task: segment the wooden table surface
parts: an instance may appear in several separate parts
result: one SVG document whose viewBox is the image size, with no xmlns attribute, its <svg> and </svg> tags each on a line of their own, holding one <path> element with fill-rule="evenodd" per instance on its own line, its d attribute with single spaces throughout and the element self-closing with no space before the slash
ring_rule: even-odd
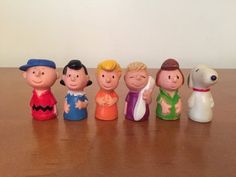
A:
<svg viewBox="0 0 236 177">
<path fill-rule="evenodd" d="M 84 121 L 74 122 L 64 121 L 62 116 L 63 112 L 63 103 L 66 92 L 66 88 L 60 85 L 58 80 L 52 89 L 58 101 L 58 105 L 59 114 L 58 119 L 44 122 L 34 121 L 32 120 L 28 104 L 31 96 L 32 90 L 25 82 L 21 75 L 21 71 L 15 68 L 0 68 L 0 81 L 1 85 L 0 98 L 0 133 L 1 137 L 0 142 L 0 176 L 3 177 L 55 177 L 98 177 L 185 177 L 232 177 L 236 176 L 236 69 L 226 70 L 217 70 L 220 77 L 219 83 L 212 88 L 212 92 L 215 102 L 213 121 L 207 124 L 202 124 L 194 122 L 188 119 L 187 114 L 187 100 L 190 95 L 191 91 L 186 84 L 180 90 L 184 107 L 180 121 L 163 121 L 155 118 L 156 97 L 159 91 L 156 87 L 153 96 L 153 101 L 150 107 L 151 113 L 149 121 L 143 122 L 133 122 L 125 120 L 123 114 L 124 100 L 128 90 L 127 89 L 122 78 L 119 86 L 116 91 L 120 97 L 119 104 L 119 120 L 107 122 L 95 120 L 94 116 L 95 104 L 94 100 L 96 92 L 98 89 L 94 75 L 94 69 L 90 69 L 89 73 L 94 84 L 86 89 L 89 100 L 89 115 L 88 119 Z M 155 76 L 156 70 L 151 68 L 150 73 Z M 184 74 L 186 77 L 189 70 L 184 70 Z"/>
</svg>

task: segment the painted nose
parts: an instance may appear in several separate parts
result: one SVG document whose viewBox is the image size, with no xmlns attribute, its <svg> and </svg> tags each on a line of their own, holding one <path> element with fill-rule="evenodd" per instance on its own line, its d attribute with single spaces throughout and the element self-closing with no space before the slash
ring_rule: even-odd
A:
<svg viewBox="0 0 236 177">
<path fill-rule="evenodd" d="M 75 75 L 74 77 L 73 75 L 71 78 L 71 81 L 75 81 L 76 79 Z"/>
<path fill-rule="evenodd" d="M 35 76 L 38 77 L 42 74 L 41 73 L 40 71 L 36 71 Z"/>
<path fill-rule="evenodd" d="M 141 76 L 137 75 L 136 78 L 136 79 L 140 81 L 141 80 Z"/>
<path fill-rule="evenodd" d="M 110 84 L 111 80 L 110 78 L 106 78 L 106 80 L 105 80 L 108 84 L 109 82 Z"/>
<path fill-rule="evenodd" d="M 175 84 L 177 80 L 177 77 L 173 77 L 172 80 Z"/>
<path fill-rule="evenodd" d="M 213 80 L 214 82 L 217 78 L 217 76 L 213 75 L 211 77 L 212 82 Z"/>
</svg>

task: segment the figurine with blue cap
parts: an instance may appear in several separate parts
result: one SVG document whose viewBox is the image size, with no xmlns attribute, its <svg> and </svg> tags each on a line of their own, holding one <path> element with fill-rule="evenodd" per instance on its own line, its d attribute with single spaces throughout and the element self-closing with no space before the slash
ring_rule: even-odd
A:
<svg viewBox="0 0 236 177">
<path fill-rule="evenodd" d="M 45 59 L 29 59 L 26 65 L 22 65 L 19 69 L 23 71 L 23 76 L 30 87 L 31 86 L 33 89 L 33 94 L 30 103 L 30 105 L 32 113 L 32 117 L 36 120 L 48 120 L 53 119 L 57 117 L 57 113 L 56 104 L 57 102 L 51 91 L 51 88 L 59 76 L 57 72 L 56 71 L 56 65 L 53 61 Z"/>
</svg>

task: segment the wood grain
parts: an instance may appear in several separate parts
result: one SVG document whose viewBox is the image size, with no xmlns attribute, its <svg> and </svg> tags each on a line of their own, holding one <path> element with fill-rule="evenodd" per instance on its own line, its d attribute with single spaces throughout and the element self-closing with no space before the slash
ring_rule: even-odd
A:
<svg viewBox="0 0 236 177">
<path fill-rule="evenodd" d="M 119 102 L 119 120 L 107 122 L 96 120 L 94 117 L 95 105 L 94 100 L 97 88 L 94 69 L 89 69 L 89 73 L 94 84 L 86 89 L 89 100 L 89 118 L 84 121 L 76 122 L 64 121 L 62 116 L 63 110 L 63 102 L 66 92 L 66 88 L 60 85 L 59 81 L 54 85 L 52 89 L 58 101 L 58 106 L 59 114 L 58 119 L 50 121 L 42 122 L 32 120 L 28 104 L 30 99 L 32 90 L 25 82 L 21 75 L 21 71 L 15 68 L 0 68 L 0 81 L 1 85 L 0 96 L 1 100 L 0 105 L 0 177 L 35 177 L 39 176 L 48 177 L 98 177 L 185 177 L 233 177 L 236 173 L 236 106 L 235 102 L 236 98 L 236 70 L 217 70 L 220 77 L 219 83 L 212 88 L 212 92 L 215 102 L 213 122 L 206 124 L 195 123 L 187 118 L 187 100 L 191 93 L 186 84 L 182 87 L 180 91 L 184 105 L 181 120 L 177 121 L 163 121 L 155 118 L 156 97 L 159 91 L 156 87 L 153 96 L 153 101 L 150 107 L 151 113 L 149 121 L 138 123 L 124 120 L 123 112 L 124 100 L 127 93 L 127 89 L 122 78 L 117 91 L 120 97 Z M 154 77 L 157 70 L 151 68 L 150 72 Z M 184 70 L 184 74 L 186 77 L 189 70 Z"/>
</svg>

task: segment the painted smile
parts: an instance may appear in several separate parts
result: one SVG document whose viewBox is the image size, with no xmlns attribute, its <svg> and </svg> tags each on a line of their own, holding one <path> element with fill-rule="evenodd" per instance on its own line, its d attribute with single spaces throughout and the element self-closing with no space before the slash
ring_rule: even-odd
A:
<svg viewBox="0 0 236 177">
<path fill-rule="evenodd" d="M 112 86 L 108 86 L 104 85 L 104 88 L 110 89 Z"/>
<path fill-rule="evenodd" d="M 70 86 L 74 87 L 78 86 L 75 84 L 70 84 Z"/>
<path fill-rule="evenodd" d="M 131 83 L 131 85 L 135 88 L 142 88 L 143 86 L 143 84 L 139 84 Z"/>
<path fill-rule="evenodd" d="M 179 87 L 176 85 L 171 85 L 170 88 L 173 89 L 177 89 Z"/>
<path fill-rule="evenodd" d="M 103 84 L 103 87 L 108 90 L 111 89 L 112 89 L 112 85 L 107 85 Z"/>
<path fill-rule="evenodd" d="M 36 81 L 32 80 L 33 83 L 38 84 L 42 83 L 42 81 Z"/>
</svg>

